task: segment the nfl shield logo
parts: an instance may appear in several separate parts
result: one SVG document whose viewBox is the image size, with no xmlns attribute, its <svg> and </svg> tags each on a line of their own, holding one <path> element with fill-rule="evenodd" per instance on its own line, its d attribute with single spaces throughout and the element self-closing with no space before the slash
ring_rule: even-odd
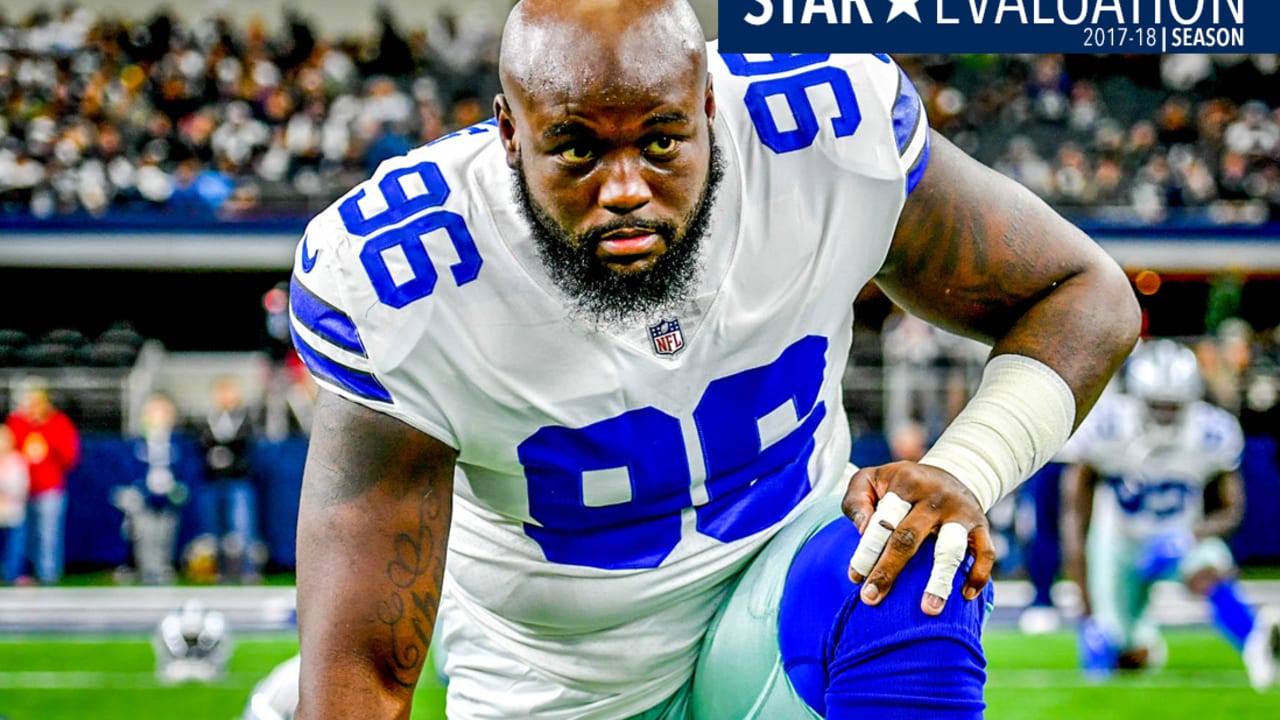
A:
<svg viewBox="0 0 1280 720">
<path fill-rule="evenodd" d="M 658 355 L 673 355 L 684 347 L 683 336 L 677 319 L 673 319 L 662 321 L 649 328 L 654 350 Z"/>
</svg>

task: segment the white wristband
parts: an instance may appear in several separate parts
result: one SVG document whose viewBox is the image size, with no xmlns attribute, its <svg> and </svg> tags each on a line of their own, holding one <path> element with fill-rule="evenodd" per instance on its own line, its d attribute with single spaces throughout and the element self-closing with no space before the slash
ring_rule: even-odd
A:
<svg viewBox="0 0 1280 720">
<path fill-rule="evenodd" d="M 1004 354 L 995 357 L 986 365 L 978 391 L 920 462 L 949 472 L 974 493 L 985 512 L 1039 469 L 1065 444 L 1073 429 L 1075 413 L 1075 399 L 1070 387 L 1052 368 L 1028 356 Z"/>
</svg>

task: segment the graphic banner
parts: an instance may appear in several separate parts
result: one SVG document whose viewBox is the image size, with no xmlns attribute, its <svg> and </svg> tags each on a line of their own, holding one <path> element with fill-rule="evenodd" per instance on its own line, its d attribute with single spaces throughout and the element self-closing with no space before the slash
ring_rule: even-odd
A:
<svg viewBox="0 0 1280 720">
<path fill-rule="evenodd" d="M 1280 51 L 1280 0 L 719 0 L 719 49 L 733 53 L 819 53 L 842 52 L 924 53 L 1259 53 Z"/>
</svg>

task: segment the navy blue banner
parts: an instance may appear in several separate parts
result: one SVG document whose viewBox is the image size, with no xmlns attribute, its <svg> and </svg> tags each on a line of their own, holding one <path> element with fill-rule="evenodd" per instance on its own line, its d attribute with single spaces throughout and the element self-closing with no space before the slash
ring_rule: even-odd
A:
<svg viewBox="0 0 1280 720">
<path fill-rule="evenodd" d="M 719 49 L 732 53 L 808 53 L 823 52 L 948 53 L 1258 53 L 1280 51 L 1280 0 L 719 0 Z"/>
</svg>

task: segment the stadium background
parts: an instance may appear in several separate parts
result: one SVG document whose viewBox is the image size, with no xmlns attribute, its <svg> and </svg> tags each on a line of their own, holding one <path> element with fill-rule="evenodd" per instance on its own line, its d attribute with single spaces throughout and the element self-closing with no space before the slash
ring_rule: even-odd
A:
<svg viewBox="0 0 1280 720">
<path fill-rule="evenodd" d="M 341 2 L 85 2 L 78 10 L 26 0 L 9 0 L 0 11 L 0 323 L 0 394 L 7 408 L 19 380 L 35 371 L 52 381 L 56 399 L 84 431 L 84 460 L 68 482 L 67 577 L 60 588 L 0 588 L 0 713 L 12 718 L 157 717 L 228 718 L 240 712 L 250 685 L 297 648 L 291 634 L 293 534 L 311 387 L 297 372 L 282 332 L 289 267 L 306 218 L 366 174 L 379 159 L 485 117 L 494 91 L 494 41 L 507 1 L 390 3 L 387 14 Z M 1280 472 L 1276 471 L 1280 301 L 1280 78 L 1275 57 L 1240 58 L 911 56 L 898 58 L 919 84 L 934 126 L 986 162 L 1028 184 L 1092 234 L 1129 272 L 1141 294 L 1149 334 L 1180 337 L 1197 345 L 1216 399 L 1241 415 L 1249 437 L 1244 469 L 1249 511 L 1232 544 L 1255 591 L 1276 599 L 1280 574 Z M 110 490 L 129 481 L 120 471 L 146 394 L 164 390 L 189 420 L 206 412 L 209 381 L 226 372 L 240 377 L 255 400 L 262 433 L 253 458 L 269 560 L 265 586 L 215 587 L 188 580 L 167 588 L 117 587 L 112 571 L 129 558 Z M 1070 630 L 1030 639 L 1017 634 L 1013 621 L 1030 596 L 1024 578 L 1032 498 L 1001 508 L 1004 580 L 991 633 L 991 717 L 1119 717 L 1280 716 L 1280 695 L 1255 696 L 1230 649 L 1203 627 L 1204 611 L 1174 587 L 1159 588 L 1159 614 L 1173 625 L 1169 668 L 1095 687 L 1079 676 Z M 869 465 L 889 458 L 888 428 L 915 414 L 932 433 L 974 380 L 981 352 L 905 321 L 873 287 L 862 296 L 846 387 L 857 460 Z M 162 687 L 153 676 L 147 635 L 163 613 L 195 595 L 227 614 L 237 646 L 228 679 L 208 686 Z M 193 503 L 183 510 L 180 548 L 201 534 L 204 520 Z M 439 717 L 440 690 L 428 679 L 415 717 Z M 716 4 L 700 0 L 694 5 L 714 37 Z M 1057 597 L 1070 613 L 1072 587 L 1060 582 Z M 228 18 L 224 27 L 206 22 L 212 12 Z"/>
</svg>

